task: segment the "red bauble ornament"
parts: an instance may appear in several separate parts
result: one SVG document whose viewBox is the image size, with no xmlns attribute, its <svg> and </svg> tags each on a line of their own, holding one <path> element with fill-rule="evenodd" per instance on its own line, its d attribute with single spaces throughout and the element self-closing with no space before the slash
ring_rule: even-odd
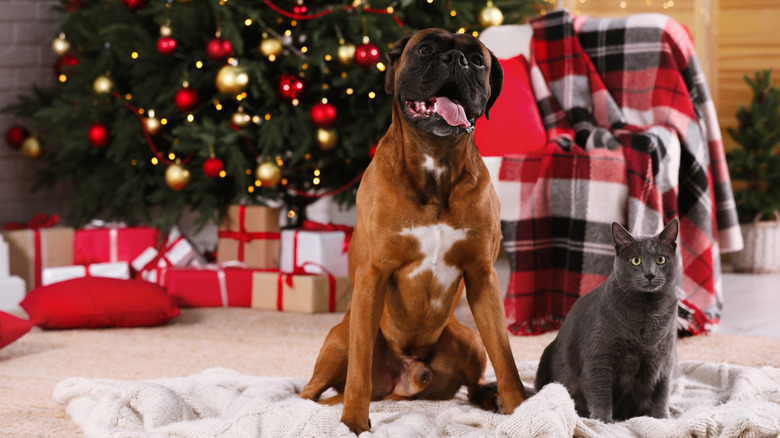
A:
<svg viewBox="0 0 780 438">
<path fill-rule="evenodd" d="M 183 112 L 189 111 L 197 107 L 200 102 L 200 98 L 198 92 L 194 89 L 185 87 L 178 90 L 175 96 L 175 104 L 178 109 Z"/>
<path fill-rule="evenodd" d="M 57 61 L 55 64 L 55 72 L 57 76 L 64 73 L 70 73 L 74 67 L 79 65 L 79 59 L 72 53 L 67 53 L 59 59 Z"/>
<path fill-rule="evenodd" d="M 280 98 L 290 101 L 301 96 L 305 90 L 305 86 L 298 76 L 291 74 L 283 74 L 280 79 L 277 92 L 278 92 Z"/>
<path fill-rule="evenodd" d="M 224 169 L 224 164 L 221 159 L 214 157 L 210 157 L 204 161 L 203 166 L 203 171 L 206 176 L 211 178 L 215 178 L 219 176 L 221 171 Z"/>
<path fill-rule="evenodd" d="M 378 144 L 378 142 L 374 142 L 371 146 L 368 151 L 368 156 L 372 159 L 374 158 Z"/>
<path fill-rule="evenodd" d="M 377 63 L 380 59 L 380 52 L 377 46 L 373 44 L 369 43 L 365 43 L 357 46 L 354 57 L 355 64 L 361 67 L 366 68 Z"/>
<path fill-rule="evenodd" d="M 82 8 L 84 4 L 84 0 L 70 0 L 67 5 L 66 4 L 65 10 L 69 12 L 77 12 Z"/>
<path fill-rule="evenodd" d="M 19 149 L 24 141 L 25 139 L 29 137 L 29 133 L 23 126 L 15 125 L 10 127 L 6 133 L 6 142 L 8 146 L 14 149 Z"/>
<path fill-rule="evenodd" d="M 317 103 L 310 109 L 310 117 L 312 122 L 316 127 L 326 129 L 331 127 L 336 122 L 337 114 L 336 108 L 332 105 L 328 103 Z"/>
<path fill-rule="evenodd" d="M 233 52 L 232 45 L 229 40 L 219 37 L 215 37 L 207 43 L 206 51 L 207 55 L 212 61 L 219 62 L 226 60 Z"/>
<path fill-rule="evenodd" d="M 171 37 L 167 36 L 163 36 L 158 39 L 157 46 L 158 52 L 165 56 L 171 55 L 175 52 L 177 44 L 175 39 Z"/>
<path fill-rule="evenodd" d="M 129 10 L 133 11 L 146 8 L 148 1 L 149 0 L 122 0 L 122 1 Z"/>
<path fill-rule="evenodd" d="M 91 145 L 97 148 L 104 148 L 110 143 L 111 137 L 110 129 L 106 124 L 98 122 L 90 126 L 88 133 L 88 138 Z"/>
</svg>

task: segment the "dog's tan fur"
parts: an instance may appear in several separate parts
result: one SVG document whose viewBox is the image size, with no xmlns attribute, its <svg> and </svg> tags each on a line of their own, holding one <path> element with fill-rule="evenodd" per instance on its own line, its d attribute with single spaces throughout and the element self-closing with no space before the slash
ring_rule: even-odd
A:
<svg viewBox="0 0 780 438">
<path fill-rule="evenodd" d="M 325 402 L 344 403 L 342 421 L 357 433 L 370 429 L 369 400 L 414 398 L 449 399 L 464 384 L 472 397 L 485 382 L 486 350 L 495 369 L 500 397 L 509 414 L 526 398 L 509 345 L 500 290 L 494 266 L 500 247 L 499 202 L 470 131 L 440 138 L 418 130 L 407 121 L 398 99 L 394 99 L 392 125 L 380 142 L 373 160 L 364 175 L 357 196 L 358 219 L 349 250 L 350 273 L 354 291 L 350 306 L 343 320 L 330 331 L 318 357 L 312 378 L 300 396 L 316 401 L 327 388 L 334 387 L 341 394 Z M 455 242 L 443 256 L 441 262 L 458 269 L 458 279 L 450 285 L 442 285 L 431 270 L 410 275 L 425 257 L 420 241 L 403 230 L 438 224 L 465 231 L 465 237 Z M 388 69 L 387 90 L 397 93 L 402 73 L 415 61 L 408 51 L 433 36 L 439 44 L 450 44 L 456 48 L 475 46 L 468 35 L 458 35 L 440 30 L 425 30 L 417 33 L 398 50 Z M 453 316 L 464 286 L 480 334 L 460 324 Z M 488 69 L 500 69 L 491 53 L 479 42 Z M 432 157 L 439 173 L 435 174 L 423 165 L 427 157 Z M 426 366 L 432 374 L 427 383 L 421 377 Z M 495 408 L 495 398 L 483 400 L 485 407 Z M 485 74 L 480 80 L 490 95 L 490 85 Z M 409 386 L 403 382 L 404 378 L 414 380 Z"/>
</svg>

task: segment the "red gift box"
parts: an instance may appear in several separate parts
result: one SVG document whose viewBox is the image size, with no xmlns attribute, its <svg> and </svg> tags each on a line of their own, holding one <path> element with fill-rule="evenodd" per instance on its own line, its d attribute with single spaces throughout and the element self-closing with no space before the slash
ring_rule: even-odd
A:
<svg viewBox="0 0 780 438">
<path fill-rule="evenodd" d="M 149 227 L 111 227 L 107 228 L 88 228 L 76 230 L 74 237 L 74 264 L 81 264 L 126 261 L 131 262 L 139 255 L 150 246 L 156 247 L 158 243 L 159 231 Z"/>
<path fill-rule="evenodd" d="M 179 307 L 250 307 L 252 295 L 252 274 L 261 270 L 251 269 L 240 267 L 221 267 L 217 265 L 161 268 L 159 282 L 173 298 Z"/>
</svg>

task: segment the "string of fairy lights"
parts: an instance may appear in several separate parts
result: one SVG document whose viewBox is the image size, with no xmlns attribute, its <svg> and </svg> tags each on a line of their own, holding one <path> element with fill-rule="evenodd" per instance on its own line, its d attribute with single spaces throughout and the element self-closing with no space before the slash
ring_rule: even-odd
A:
<svg viewBox="0 0 780 438">
<path fill-rule="evenodd" d="M 152 108 L 138 108 L 131 104 L 133 97 L 130 93 L 120 94 L 109 71 L 93 80 L 93 89 L 97 96 L 113 95 L 138 116 L 145 139 L 152 153 L 149 163 L 156 166 L 161 163 L 168 165 L 166 181 L 171 188 L 180 190 L 188 185 L 190 174 L 184 166 L 193 158 L 194 152 L 182 158 L 171 152 L 166 154 L 156 147 L 154 137 L 170 123 L 170 118 L 182 118 L 189 123 L 195 122 L 199 111 L 210 104 L 218 111 L 223 111 L 223 102 L 217 97 L 206 103 L 201 103 L 199 93 L 185 80 L 175 96 L 175 104 L 182 114 L 161 116 Z M 328 7 L 317 12 L 310 12 L 302 0 L 290 12 L 278 6 L 271 0 L 263 0 L 268 7 L 278 13 L 277 24 L 289 26 L 280 34 L 260 19 L 248 17 L 243 20 L 244 27 L 260 24 L 262 39 L 259 50 L 269 62 L 276 62 L 284 52 L 306 59 L 309 50 L 306 44 L 297 47 L 292 40 L 293 30 L 302 21 L 317 19 L 334 12 L 337 7 Z M 218 26 L 215 36 L 207 45 L 207 54 L 211 61 L 225 62 L 217 74 L 215 85 L 219 92 L 240 103 L 248 98 L 247 91 L 250 77 L 233 54 L 230 42 L 221 37 Z M 355 64 L 365 68 L 375 68 L 380 74 L 386 70 L 385 64 L 380 61 L 380 49 L 371 43 L 365 29 L 365 17 L 362 43 L 357 46 L 340 37 L 337 52 L 323 55 L 326 63 L 335 61 L 343 67 Z M 318 127 L 316 138 L 321 150 L 330 150 L 338 143 L 338 133 L 330 128 L 336 116 L 335 109 L 324 96 L 312 109 L 312 121 Z M 246 189 L 251 194 L 257 187 L 273 187 L 278 184 L 287 185 L 286 179 L 281 177 L 281 167 L 285 164 L 280 156 L 260 157 L 258 153 L 258 167 L 254 170 L 246 169 L 247 176 L 255 172 L 255 182 Z M 282 75 L 279 84 L 280 95 L 294 107 L 301 104 L 299 98 L 305 87 L 301 78 L 309 67 L 308 60 L 300 66 L 300 75 L 290 74 Z M 68 81 L 67 66 L 79 64 L 71 50 L 71 46 L 64 33 L 60 33 L 52 43 L 52 50 L 61 57 L 58 67 L 58 81 L 64 84 Z M 270 112 L 261 115 L 248 113 L 241 104 L 230 118 L 233 129 L 239 129 L 251 123 L 260 124 L 273 118 Z M 159 27 L 158 52 L 164 56 L 176 53 L 177 45 L 169 19 Z M 362 0 L 354 0 L 351 4 L 337 8 L 359 10 L 367 14 L 387 15 L 399 25 L 404 25 L 395 13 L 398 1 L 382 9 L 371 8 Z M 88 135 L 91 145 L 101 148 L 109 145 L 111 134 L 108 125 L 96 122 L 90 127 Z M 213 145 L 209 145 L 209 157 L 204 164 L 204 174 L 209 177 L 228 177 L 221 160 L 215 157 Z M 478 19 L 484 27 L 501 24 L 503 17 L 501 11 L 488 0 Z M 145 8 L 145 0 L 121 0 L 131 10 Z M 322 170 L 316 167 L 311 181 L 314 186 L 321 184 Z M 142 61 L 141 50 L 132 50 L 128 56 L 134 61 Z M 194 66 L 199 71 L 209 64 L 203 60 L 196 60 Z M 347 86 L 343 91 L 347 96 L 356 95 L 355 89 Z M 368 90 L 367 99 L 373 99 L 378 95 L 376 91 Z M 326 81 L 321 86 L 324 92 L 331 87 Z M 339 76 L 346 79 L 348 72 L 342 69 Z M 224 7 L 231 0 L 220 0 L 219 4 Z M 457 16 L 457 10 L 450 8 L 450 16 Z M 38 158 L 41 147 L 36 154 L 30 154 L 30 158 Z M 170 8 L 175 0 L 168 0 L 166 6 Z M 139 165 L 138 159 L 133 159 L 131 165 Z M 467 30 L 462 28 L 457 31 L 463 33 Z M 111 43 L 105 42 L 106 49 Z M 439 0 L 426 0 L 430 3 Z"/>
<path fill-rule="evenodd" d="M 206 50 L 209 60 L 222 64 L 217 74 L 215 84 L 221 95 L 202 103 L 199 94 L 185 79 L 175 96 L 175 103 L 181 114 L 163 115 L 152 108 L 137 108 L 131 104 L 133 97 L 130 93 L 121 94 L 109 73 L 96 77 L 92 85 L 97 96 L 112 96 L 125 102 L 126 106 L 138 116 L 141 128 L 152 155 L 148 160 L 152 165 L 167 164 L 166 181 L 171 188 L 180 190 L 187 186 L 191 175 L 185 167 L 193 158 L 194 152 L 181 157 L 172 152 L 165 153 L 155 146 L 155 137 L 175 118 L 194 124 L 198 119 L 198 112 L 210 105 L 218 111 L 223 111 L 226 99 L 231 99 L 238 103 L 237 110 L 230 115 L 231 128 L 240 129 L 252 123 L 259 125 L 273 118 L 271 111 L 255 115 L 242 104 L 248 97 L 249 75 L 233 52 L 230 41 L 222 37 L 218 25 L 214 38 L 209 41 Z M 276 21 L 285 30 L 280 33 L 259 18 L 246 17 L 242 22 L 245 27 L 259 26 L 262 38 L 258 50 L 271 63 L 277 62 L 283 53 L 303 59 L 299 74 L 282 75 L 278 85 L 282 98 L 295 108 L 301 104 L 300 97 L 307 86 L 302 80 L 311 63 L 319 60 L 308 60 L 310 49 L 306 43 L 297 45 L 292 41 L 294 30 L 301 22 L 318 19 L 334 12 L 339 8 L 359 10 L 366 14 L 386 15 L 400 26 L 404 25 L 395 12 L 399 1 L 380 9 L 371 8 L 364 0 L 355 0 L 347 6 L 332 6 L 313 12 L 300 0 L 290 11 L 280 7 L 272 0 L 263 0 L 264 4 L 278 14 Z M 367 69 L 374 69 L 379 73 L 386 71 L 386 66 L 379 58 L 379 48 L 371 43 L 364 29 L 362 42 L 356 46 L 339 35 L 339 45 L 335 53 L 324 53 L 323 59 L 327 65 L 335 62 L 341 67 L 357 64 Z M 332 149 L 339 142 L 338 133 L 332 126 L 338 114 L 326 96 L 312 108 L 312 121 L 317 128 L 316 138 L 318 146 L 325 151 Z M 279 184 L 286 186 L 288 182 L 280 173 L 284 162 L 281 156 L 261 157 L 257 151 L 257 169 L 245 169 L 247 175 L 255 175 L 255 182 L 246 188 L 248 193 L 253 193 L 256 187 L 273 187 Z M 61 84 L 69 81 L 67 67 L 79 64 L 65 33 L 60 33 L 52 42 L 52 50 L 61 57 L 57 64 L 57 79 Z M 543 4 L 539 10 L 542 15 L 553 9 L 576 6 L 574 11 L 577 15 L 590 4 L 602 6 L 606 3 L 600 0 L 542 0 Z M 174 54 L 177 46 L 170 20 L 159 26 L 158 52 L 164 55 Z M 30 136 L 23 128 L 13 132 L 21 139 L 22 151 L 28 158 L 38 158 L 43 152 L 36 135 Z M 216 157 L 213 145 L 209 145 L 209 158 L 203 162 L 204 175 L 213 178 L 224 178 L 228 175 L 221 160 Z M 488 0 L 477 16 L 483 28 L 503 23 L 503 13 Z M 110 128 L 102 123 L 96 123 L 89 127 L 88 135 L 91 145 L 101 148 L 110 144 Z M 676 0 L 621 0 L 616 5 L 622 9 L 638 6 L 673 8 Z M 146 0 L 121 0 L 127 7 L 134 10 L 145 7 Z M 323 176 L 320 168 L 314 168 L 311 182 L 315 187 L 321 184 Z M 205 58 L 194 62 L 194 69 L 211 68 L 209 63 Z M 140 50 L 132 50 L 128 55 L 134 62 L 143 60 Z M 345 87 L 342 92 L 353 97 L 358 92 L 352 87 Z M 171 8 L 175 2 L 185 3 L 192 0 L 167 0 L 166 7 Z M 320 85 L 324 94 L 331 86 L 326 80 Z M 367 99 L 375 99 L 377 92 L 369 89 Z M 349 73 L 345 68 L 338 75 L 345 79 Z M 451 16 L 456 17 L 459 12 L 452 7 L 449 12 Z M 219 5 L 224 6 L 235 0 L 220 0 Z M 140 164 L 136 158 L 129 163 L 134 166 Z M 468 29 L 460 28 L 456 32 L 465 33 Z M 429 3 L 448 0 L 425 0 Z M 471 35 L 478 36 L 480 32 L 473 30 Z"/>
</svg>

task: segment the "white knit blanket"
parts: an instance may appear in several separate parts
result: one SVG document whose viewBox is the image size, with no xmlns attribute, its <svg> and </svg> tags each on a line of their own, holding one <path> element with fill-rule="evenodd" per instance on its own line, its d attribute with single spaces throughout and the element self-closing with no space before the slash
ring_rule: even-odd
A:
<svg viewBox="0 0 780 438">
<path fill-rule="evenodd" d="M 488 436 L 511 437 L 777 437 L 780 432 L 780 369 L 766 367 L 761 369 L 715 363 L 685 362 L 671 399 L 672 418 L 663 420 L 642 417 L 615 424 L 607 424 L 577 416 L 573 402 L 562 385 L 548 385 L 524 403 L 511 415 L 491 414 L 468 404 L 463 390 L 451 401 L 376 402 L 371 404 L 370 415 L 373 429 L 360 437 L 481 437 Z M 301 379 L 256 377 L 221 368 L 213 368 L 191 376 L 145 381 L 90 380 L 81 378 L 69 378 L 56 385 L 53 395 L 56 401 L 66 406 L 67 412 L 88 437 L 102 438 L 133 437 L 354 437 L 340 421 L 341 406 L 324 406 L 296 397 L 305 382 Z M 532 382 L 537 362 L 523 362 L 519 364 L 521 378 L 526 382 Z"/>
</svg>

